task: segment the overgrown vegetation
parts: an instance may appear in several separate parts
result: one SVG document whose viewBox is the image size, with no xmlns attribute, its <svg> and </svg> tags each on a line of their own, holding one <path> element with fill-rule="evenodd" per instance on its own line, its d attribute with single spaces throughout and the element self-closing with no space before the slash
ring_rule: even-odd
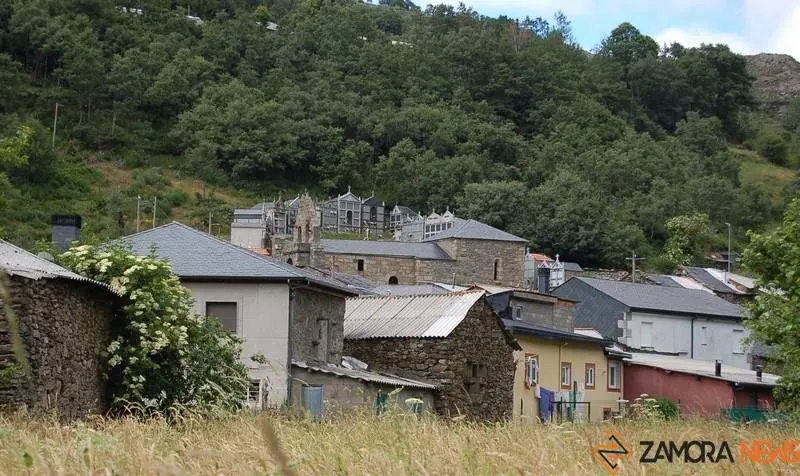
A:
<svg viewBox="0 0 800 476">
<path fill-rule="evenodd" d="M 800 269 L 800 199 L 794 199 L 789 205 L 781 226 L 773 233 L 768 235 L 750 234 L 751 243 L 744 253 L 742 259 L 744 265 L 758 276 L 757 284 L 762 292 L 748 305 L 749 317 L 744 323 L 752 330 L 757 341 L 774 347 L 772 357 L 780 367 L 782 376 L 775 390 L 775 396 L 782 410 L 800 413 L 800 277 L 798 273 Z"/>
<path fill-rule="evenodd" d="M 184 474 L 208 475 L 227 474 L 377 474 L 607 474 L 592 458 L 591 447 L 608 442 L 608 432 L 613 429 L 636 451 L 636 456 L 623 461 L 619 475 L 661 474 L 746 475 L 795 473 L 796 464 L 782 462 L 779 458 L 772 464 L 756 464 L 741 459 L 738 443 L 764 440 L 779 445 L 798 436 L 799 427 L 762 425 L 736 426 L 722 422 L 695 421 L 637 422 L 616 425 L 596 424 L 585 426 L 533 426 L 529 424 L 503 424 L 487 425 L 450 422 L 394 413 L 377 417 L 365 414 L 353 414 L 322 423 L 275 416 L 267 432 L 256 416 L 248 414 L 225 420 L 189 419 L 176 426 L 157 420 L 97 420 L 70 426 L 48 421 L 32 421 L 26 418 L 0 417 L 0 467 L 10 474 Z M 717 447 L 726 440 L 737 464 L 727 462 L 694 464 L 664 461 L 644 465 L 637 462 L 643 448 L 638 442 L 647 440 L 684 442 L 693 440 L 714 442 Z M 285 457 L 286 471 L 281 468 Z"/>
<path fill-rule="evenodd" d="M 170 1 L 54 0 L 17 0 L 0 5 L 0 135 L 10 136 L 19 124 L 29 124 L 37 133 L 28 164 L 9 176 L 16 189 L 1 217 L 12 240 L 25 243 L 45 233 L 50 212 L 83 213 L 89 234 L 103 239 L 133 230 L 137 196 L 158 197 L 157 221 L 164 222 L 178 206 L 199 226 L 209 226 L 201 196 L 173 194 L 169 183 L 150 180 L 167 171 L 200 178 L 210 184 L 247 190 L 258 198 L 308 190 L 320 197 L 346 189 L 427 210 L 450 207 L 463 216 L 476 218 L 530 239 L 535 247 L 586 264 L 621 264 L 634 248 L 640 254 L 659 254 L 667 236 L 666 219 L 706 212 L 714 229 L 729 221 L 738 230 L 761 227 L 776 216 L 771 197 L 761 185 L 740 185 L 740 162 L 728 145 L 744 144 L 781 163 L 784 149 L 772 134 L 759 139 L 760 130 L 747 120 L 754 103 L 744 58 L 719 45 L 662 48 L 627 22 L 617 27 L 590 55 L 575 43 L 568 20 L 486 18 L 469 9 L 438 5 L 421 10 L 409 2 L 384 2 L 374 7 L 356 1 L 210 0 L 192 4 L 191 14 L 203 19 L 202 25 L 186 17 L 185 6 Z M 88 164 L 106 161 L 139 169 L 137 183 L 120 190 L 97 189 L 102 179 Z M 149 218 L 153 206 L 144 200 L 139 213 Z M 264 27 L 266 18 L 281 25 L 276 32 Z M 57 104 L 58 128 L 52 137 Z"/>
<path fill-rule="evenodd" d="M 154 256 L 135 256 L 123 248 L 96 249 L 87 244 L 70 249 L 59 256 L 59 260 L 73 271 L 107 284 L 124 298 L 124 302 L 118 320 L 112 326 L 112 340 L 106 351 L 108 385 L 116 413 L 139 409 L 145 413 L 170 411 L 182 408 L 202 410 L 233 410 L 241 408 L 249 380 L 247 368 L 240 361 L 241 339 L 233 334 L 224 332 L 216 319 L 195 315 L 191 310 L 192 299 L 187 289 L 182 286 L 167 262 L 158 259 Z"/>
</svg>

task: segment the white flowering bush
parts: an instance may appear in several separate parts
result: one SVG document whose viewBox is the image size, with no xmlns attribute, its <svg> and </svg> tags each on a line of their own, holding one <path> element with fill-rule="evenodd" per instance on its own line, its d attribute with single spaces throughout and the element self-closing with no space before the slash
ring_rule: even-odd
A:
<svg viewBox="0 0 800 476">
<path fill-rule="evenodd" d="M 209 319 L 192 313 L 192 298 L 165 261 L 161 261 L 154 255 L 136 256 L 124 248 L 98 249 L 87 244 L 69 249 L 60 256 L 59 261 L 77 273 L 107 284 L 123 297 L 122 311 L 112 326 L 112 340 L 105 353 L 109 391 L 116 410 L 136 408 L 166 412 L 181 407 L 204 409 L 236 409 L 241 408 L 249 380 L 247 369 L 240 361 L 241 341 L 237 336 L 223 331 L 216 319 Z"/>
</svg>

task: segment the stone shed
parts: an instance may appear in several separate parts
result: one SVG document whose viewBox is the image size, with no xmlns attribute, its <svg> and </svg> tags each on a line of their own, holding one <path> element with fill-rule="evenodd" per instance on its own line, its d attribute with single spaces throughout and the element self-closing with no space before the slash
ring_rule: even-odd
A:
<svg viewBox="0 0 800 476">
<path fill-rule="evenodd" d="M 463 415 L 472 420 L 497 421 L 511 418 L 515 366 L 513 351 L 520 348 L 503 326 L 500 318 L 486 301 L 483 291 L 466 291 L 457 293 L 430 295 L 364 297 L 347 299 L 344 329 L 345 343 L 343 352 L 369 364 L 371 369 L 439 384 L 439 393 L 435 403 L 436 412 L 448 417 Z"/>
<path fill-rule="evenodd" d="M 406 400 L 412 398 L 422 400 L 421 410 L 433 410 L 437 389 L 437 385 L 385 373 L 374 372 L 363 369 L 312 361 L 308 362 L 294 360 L 293 365 L 293 377 L 292 404 L 294 408 L 311 410 L 316 409 L 320 412 L 318 416 L 323 416 L 332 412 L 359 409 L 377 410 L 379 405 L 395 404 L 400 408 L 406 409 Z M 316 407 L 310 400 L 318 395 L 320 399 Z"/>
<path fill-rule="evenodd" d="M 0 270 L 8 276 L 8 287 L 10 302 L 2 302 L 0 309 L 0 368 L 6 369 L 16 363 L 12 348 L 7 310 L 11 309 L 19 324 L 20 331 L 31 369 L 30 377 L 25 378 L 18 373 L 0 380 L 0 406 L 11 408 L 22 406 L 35 410 L 57 411 L 60 417 L 67 419 L 80 418 L 92 413 L 105 411 L 108 402 L 100 354 L 110 343 L 110 328 L 118 303 L 118 297 L 104 285 L 78 275 L 6 242 L 0 240 Z"/>
</svg>

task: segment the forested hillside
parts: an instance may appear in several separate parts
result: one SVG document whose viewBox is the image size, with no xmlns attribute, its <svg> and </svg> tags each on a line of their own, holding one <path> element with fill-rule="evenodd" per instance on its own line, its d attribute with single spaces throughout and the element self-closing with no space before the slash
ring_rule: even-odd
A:
<svg viewBox="0 0 800 476">
<path fill-rule="evenodd" d="M 776 218 L 783 191 L 776 196 L 762 184 L 740 182 L 741 155 L 730 148 L 755 147 L 759 130 L 749 113 L 756 105 L 745 59 L 722 46 L 662 48 L 630 24 L 621 24 L 591 54 L 574 43 L 567 18 L 514 20 L 485 18 L 473 11 L 442 6 L 419 9 L 407 1 L 375 6 L 352 2 L 269 0 L 197 0 L 186 3 L 167 0 L 17 0 L 0 4 L 0 137 L 12 137 L 23 124 L 36 130 L 27 164 L 2 165 L 8 173 L 0 217 L 6 236 L 25 245 L 45 233 L 50 212 L 80 212 L 87 221 L 87 229 L 99 238 L 132 231 L 137 195 L 159 197 L 159 221 L 168 219 L 173 206 L 201 226 L 211 210 L 223 225 L 227 198 L 210 190 L 240 190 L 235 201 L 306 191 L 320 197 L 348 189 L 428 211 L 447 207 L 530 239 L 535 246 L 587 264 L 620 264 L 632 250 L 657 257 L 667 237 L 667 219 L 706 212 L 715 231 L 730 223 L 741 237 L 747 227 L 759 228 Z M 97 171 L 116 168 L 134 173 L 124 185 L 98 187 L 108 176 Z M 188 193 L 174 183 L 192 177 L 208 183 L 207 193 Z M 57 103 L 57 129 L 52 136 Z"/>
</svg>

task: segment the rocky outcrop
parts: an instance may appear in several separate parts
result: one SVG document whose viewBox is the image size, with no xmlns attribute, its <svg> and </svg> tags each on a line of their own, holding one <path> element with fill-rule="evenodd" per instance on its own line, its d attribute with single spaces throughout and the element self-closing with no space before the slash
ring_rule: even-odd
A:
<svg viewBox="0 0 800 476">
<path fill-rule="evenodd" d="M 756 79 L 754 85 L 754 92 L 756 97 L 767 111 L 774 114 L 783 115 L 792 99 L 800 98 L 800 63 L 790 56 L 782 54 L 758 54 L 746 57 L 748 70 Z"/>
</svg>

